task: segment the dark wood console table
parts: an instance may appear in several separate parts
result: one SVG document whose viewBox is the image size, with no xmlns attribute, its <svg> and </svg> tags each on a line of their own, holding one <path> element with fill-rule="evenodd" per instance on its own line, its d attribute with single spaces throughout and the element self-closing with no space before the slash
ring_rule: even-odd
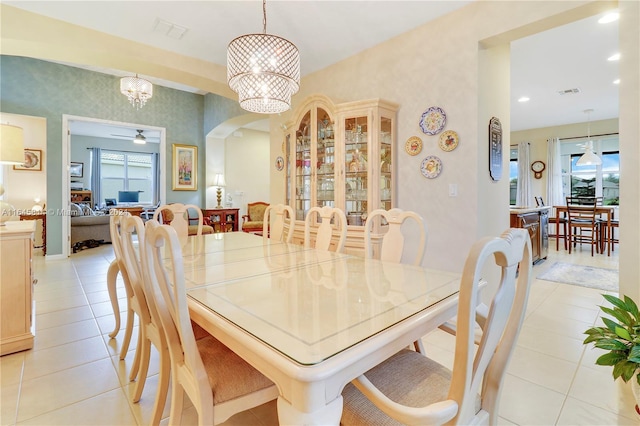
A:
<svg viewBox="0 0 640 426">
<path fill-rule="evenodd" d="M 206 222 L 208 220 L 208 224 L 214 228 L 214 232 L 235 232 L 239 230 L 239 208 L 225 208 L 221 209 L 201 209 Z"/>
</svg>

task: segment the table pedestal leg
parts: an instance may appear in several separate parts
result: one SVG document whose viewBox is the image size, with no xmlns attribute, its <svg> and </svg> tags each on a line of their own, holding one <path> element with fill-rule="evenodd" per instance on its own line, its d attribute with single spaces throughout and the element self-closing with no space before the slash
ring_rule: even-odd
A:
<svg viewBox="0 0 640 426">
<path fill-rule="evenodd" d="M 302 413 L 279 395 L 277 402 L 277 408 L 279 423 L 281 425 L 339 425 L 342 413 L 343 403 L 343 398 L 340 396 L 325 406 L 311 413 Z"/>
</svg>

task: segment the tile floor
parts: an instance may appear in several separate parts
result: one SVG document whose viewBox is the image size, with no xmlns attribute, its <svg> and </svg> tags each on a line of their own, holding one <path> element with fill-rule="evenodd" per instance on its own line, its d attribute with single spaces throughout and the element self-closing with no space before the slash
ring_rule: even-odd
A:
<svg viewBox="0 0 640 426">
<path fill-rule="evenodd" d="M 149 420 L 157 381 L 157 355 L 152 360 L 149 377 L 140 403 L 132 404 L 129 399 L 133 387 L 127 378 L 134 351 L 136 335 L 124 362 L 117 359 L 123 336 L 121 331 L 114 340 L 107 336 L 115 325 L 106 289 L 106 270 L 113 257 L 111 245 L 78 252 L 64 261 L 46 261 L 39 255 L 35 259 L 36 336 L 34 349 L 0 357 L 1 387 L 1 425 L 147 425 Z M 599 319 L 598 304 L 604 302 L 599 291 L 565 284 L 534 280 L 525 321 L 504 385 L 500 407 L 500 424 L 507 425 L 628 425 L 640 423 L 633 410 L 633 397 L 629 386 L 612 381 L 610 368 L 593 365 L 598 352 L 582 345 L 582 332 Z M 617 268 L 617 255 L 590 257 L 587 250 L 569 255 L 551 248 L 548 260 L 534 267 L 534 278 L 556 261 L 585 264 L 608 268 Z M 224 425 L 277 425 L 276 403 L 269 403 L 233 416 Z M 425 344 L 431 356 L 446 365 L 451 366 L 454 342 L 451 336 L 438 331 L 425 337 Z M 184 419 L 185 424 L 195 423 L 194 409 L 190 409 Z M 168 424 L 168 403 L 162 424 Z M 124 298 L 124 289 L 119 282 L 119 297 Z M 120 298 L 121 309 L 126 301 Z"/>
</svg>

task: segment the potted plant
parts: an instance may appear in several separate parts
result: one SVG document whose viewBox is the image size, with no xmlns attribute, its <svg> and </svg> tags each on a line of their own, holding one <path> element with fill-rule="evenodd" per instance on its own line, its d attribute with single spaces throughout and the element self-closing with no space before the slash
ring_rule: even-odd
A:
<svg viewBox="0 0 640 426">
<path fill-rule="evenodd" d="M 615 296 L 604 294 L 604 298 L 614 307 L 600 306 L 600 309 L 611 317 L 601 317 L 605 327 L 592 327 L 584 332 L 588 335 L 583 342 L 585 344 L 594 343 L 594 347 L 608 351 L 596 360 L 596 364 L 613 366 L 613 379 L 620 377 L 625 383 L 631 380 L 632 388 L 636 401 L 636 412 L 640 415 L 640 377 L 638 373 L 640 369 L 640 312 L 635 302 L 626 295 L 623 300 Z"/>
</svg>

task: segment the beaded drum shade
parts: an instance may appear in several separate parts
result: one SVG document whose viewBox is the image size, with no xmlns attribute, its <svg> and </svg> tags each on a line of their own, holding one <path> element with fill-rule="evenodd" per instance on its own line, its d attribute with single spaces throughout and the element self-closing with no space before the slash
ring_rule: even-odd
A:
<svg viewBox="0 0 640 426">
<path fill-rule="evenodd" d="M 291 96 L 299 91 L 300 71 L 300 61 L 299 52 L 296 46 L 284 38 L 266 33 L 266 1 L 263 1 L 263 34 L 249 34 L 238 37 L 229 43 L 227 53 L 227 71 L 228 83 L 231 89 L 238 93 L 240 106 L 247 111 L 266 114 L 283 112 L 289 109 L 291 104 Z"/>
<path fill-rule="evenodd" d="M 146 80 L 139 78 L 137 73 L 135 77 L 123 77 L 120 81 L 120 90 L 123 95 L 127 96 L 131 104 L 137 109 L 142 108 L 153 95 L 153 84 Z"/>
</svg>

